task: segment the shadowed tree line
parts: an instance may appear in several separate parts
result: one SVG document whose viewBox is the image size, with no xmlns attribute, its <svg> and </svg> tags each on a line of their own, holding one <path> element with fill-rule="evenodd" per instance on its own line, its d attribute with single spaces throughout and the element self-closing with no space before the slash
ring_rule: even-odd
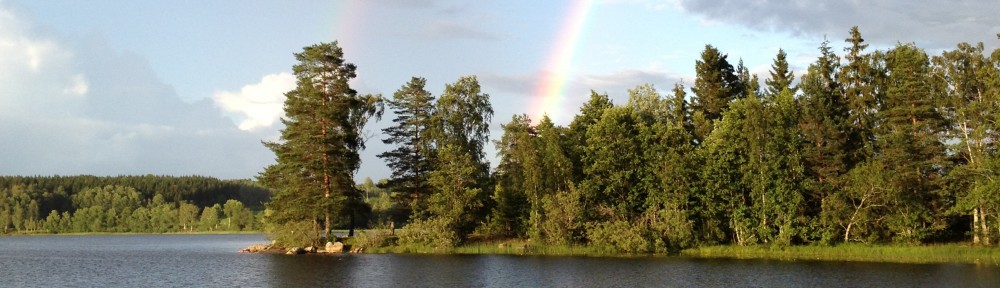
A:
<svg viewBox="0 0 1000 288">
<path fill-rule="evenodd" d="M 137 232 L 146 233 L 255 230 L 261 228 L 252 210 L 262 210 L 263 204 L 268 201 L 269 191 L 247 180 L 219 180 L 214 178 L 193 176 L 184 177 L 148 176 L 105 177 L 87 176 L 60 176 L 40 177 L 6 176 L 0 177 L 0 226 L 4 232 Z"/>
</svg>

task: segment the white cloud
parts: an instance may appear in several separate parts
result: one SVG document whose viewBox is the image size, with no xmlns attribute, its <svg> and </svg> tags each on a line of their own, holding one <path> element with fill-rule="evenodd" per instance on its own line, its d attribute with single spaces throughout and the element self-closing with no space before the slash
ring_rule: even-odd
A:
<svg viewBox="0 0 1000 288">
<path fill-rule="evenodd" d="M 5 10 L 0 5 L 0 86 L 4 90 L 0 94 L 0 113 L 10 115 L 25 115 L 37 113 L 36 108 L 62 104 L 70 107 L 74 104 L 79 104 L 76 100 L 66 96 L 82 95 L 79 88 L 82 77 L 75 72 L 72 66 L 72 53 L 51 39 L 34 36 L 34 29 L 30 22 L 15 14 Z M 68 87 L 63 94 L 46 97 L 36 96 L 50 87 Z M 34 94 L 36 97 L 20 97 L 22 94 Z M 72 111 L 61 111 L 67 113 Z"/>
<path fill-rule="evenodd" d="M 78 74 L 71 77 L 71 84 L 63 90 L 63 93 L 73 95 L 82 96 L 86 95 L 89 90 L 89 87 L 87 81 L 83 75 Z"/>
<path fill-rule="evenodd" d="M 294 89 L 296 84 L 296 77 L 289 73 L 280 73 L 265 75 L 260 82 L 242 87 L 239 92 L 222 91 L 216 92 L 212 98 L 218 106 L 229 112 L 239 113 L 239 128 L 246 131 L 251 131 L 261 128 L 273 127 L 283 115 L 283 103 L 285 98 L 284 93 Z"/>
</svg>

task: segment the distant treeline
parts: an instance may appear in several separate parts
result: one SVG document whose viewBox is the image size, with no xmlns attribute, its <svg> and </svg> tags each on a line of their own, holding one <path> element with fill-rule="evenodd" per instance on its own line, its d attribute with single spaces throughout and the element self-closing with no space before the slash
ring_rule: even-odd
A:
<svg viewBox="0 0 1000 288">
<path fill-rule="evenodd" d="M 261 211 L 271 194 L 265 189 L 248 180 L 221 180 L 209 177 L 194 176 L 176 177 L 147 175 L 106 177 L 88 176 L 0 176 L 0 232 L 153 232 L 157 233 L 181 231 L 242 230 L 259 228 L 252 211 Z"/>
</svg>

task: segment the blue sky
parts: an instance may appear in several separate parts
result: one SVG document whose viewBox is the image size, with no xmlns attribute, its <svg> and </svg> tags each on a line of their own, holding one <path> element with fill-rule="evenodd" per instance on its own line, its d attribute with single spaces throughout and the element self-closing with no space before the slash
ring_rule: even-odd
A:
<svg viewBox="0 0 1000 288">
<path fill-rule="evenodd" d="M 441 0 L 277 1 L 36 1 L 0 0 L 0 152 L 0 174 L 15 175 L 133 174 L 204 175 L 226 178 L 251 178 L 273 161 L 273 155 L 259 143 L 278 137 L 282 92 L 292 87 L 292 54 L 311 44 L 339 40 L 348 60 L 358 65 L 358 78 L 351 83 L 361 92 L 390 95 L 413 76 L 427 77 L 429 90 L 436 95 L 462 75 L 476 75 L 494 104 L 493 138 L 499 137 L 499 127 L 515 114 L 530 113 L 529 103 L 572 1 L 457 1 Z M 567 124 L 591 90 L 608 93 L 616 103 L 624 103 L 627 88 L 650 82 L 664 92 L 681 80 L 689 86 L 694 77 L 694 63 L 707 43 L 728 54 L 732 63 L 742 58 L 751 71 L 764 78 L 778 48 L 787 50 L 793 69 L 799 74 L 816 58 L 818 46 L 826 37 L 839 55 L 849 28 L 857 24 L 872 48 L 884 49 L 898 42 L 913 42 L 935 54 L 960 42 L 984 42 L 989 50 L 997 46 L 1000 22 L 994 14 L 1000 7 L 995 1 L 942 1 L 919 5 L 900 0 L 868 1 L 772 1 L 598 0 L 589 14 L 574 55 L 564 106 L 552 112 L 558 124 Z M 372 134 L 358 177 L 386 178 L 390 172 L 375 155 L 392 148 L 381 144 L 379 130 L 390 123 L 390 115 L 366 128 Z"/>
</svg>

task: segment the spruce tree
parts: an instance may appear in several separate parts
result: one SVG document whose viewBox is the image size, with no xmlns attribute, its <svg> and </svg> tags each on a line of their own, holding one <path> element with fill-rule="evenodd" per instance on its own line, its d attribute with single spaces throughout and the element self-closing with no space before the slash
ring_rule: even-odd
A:
<svg viewBox="0 0 1000 288">
<path fill-rule="evenodd" d="M 804 182 L 805 196 L 804 214 L 809 216 L 810 221 L 819 223 L 804 238 L 808 240 L 823 240 L 827 242 L 834 241 L 840 235 L 839 226 L 833 215 L 846 208 L 830 199 L 838 192 L 839 178 L 847 172 L 848 151 L 846 146 L 848 139 L 847 106 L 843 98 L 840 84 L 837 80 L 839 65 L 839 59 L 831 50 L 826 41 L 822 43 L 818 60 L 809 66 L 808 71 L 799 84 L 802 94 L 799 104 L 802 110 L 799 127 L 803 141 L 802 152 L 806 177 Z"/>
<path fill-rule="evenodd" d="M 697 139 L 702 140 L 708 136 L 713 129 L 714 122 L 722 118 L 722 114 L 728 107 L 730 102 L 745 91 L 739 87 L 739 79 L 733 67 L 727 60 L 727 56 L 711 45 L 706 45 L 704 50 L 701 54 L 701 59 L 696 61 L 696 76 L 695 83 L 692 89 L 696 96 L 693 102 L 693 119 L 695 124 Z"/>
<path fill-rule="evenodd" d="M 531 121 L 526 114 L 512 116 L 511 122 L 501 125 L 504 133 L 499 140 L 493 142 L 498 150 L 499 163 L 493 177 L 496 185 L 493 198 L 496 202 L 491 221 L 500 234 L 504 236 L 522 236 L 529 232 L 529 219 L 541 206 L 541 188 L 543 177 L 535 139 L 536 131 L 531 125 Z"/>
<path fill-rule="evenodd" d="M 850 37 L 844 40 L 851 45 L 845 48 L 845 64 L 839 71 L 837 80 L 843 88 L 843 96 L 849 108 L 848 121 L 851 130 L 846 148 L 849 152 L 851 157 L 848 161 L 851 166 L 869 159 L 876 153 L 875 130 L 879 122 L 878 115 L 884 92 L 879 88 L 883 69 L 878 66 L 880 57 L 879 53 L 865 54 L 864 50 L 868 47 L 861 35 L 857 26 L 850 28 Z"/>
<path fill-rule="evenodd" d="M 426 79 L 414 77 L 393 94 L 393 99 L 386 101 L 397 117 L 393 120 L 394 125 L 383 129 L 383 133 L 388 137 L 381 141 L 386 144 L 396 145 L 395 149 L 381 153 L 377 156 L 386 161 L 392 172 L 390 179 L 382 186 L 397 193 L 396 204 L 405 211 L 406 216 L 415 212 L 426 211 L 426 202 L 431 190 L 428 180 L 429 174 L 433 169 L 433 158 L 436 153 L 429 132 L 433 124 L 434 102 L 435 98 L 425 89 Z"/>
<path fill-rule="evenodd" d="M 791 70 L 787 61 L 787 55 L 783 49 L 780 48 L 772 65 L 771 64 L 770 78 L 765 81 L 766 86 L 767 84 L 765 95 L 773 98 L 786 89 L 793 95 L 795 95 L 798 89 L 792 85 L 795 79 L 793 71 Z"/>
</svg>

